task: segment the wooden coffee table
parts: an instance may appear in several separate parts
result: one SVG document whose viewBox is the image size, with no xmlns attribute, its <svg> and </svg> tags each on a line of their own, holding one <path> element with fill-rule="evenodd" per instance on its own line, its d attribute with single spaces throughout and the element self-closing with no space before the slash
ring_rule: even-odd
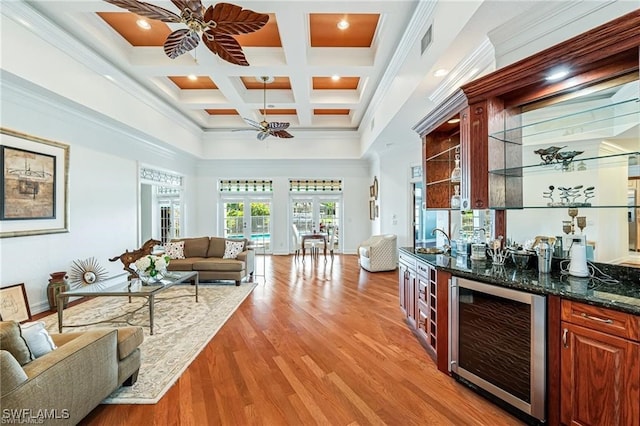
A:
<svg viewBox="0 0 640 426">
<path fill-rule="evenodd" d="M 58 321 L 59 332 L 62 333 L 63 325 L 63 298 L 71 296 L 99 297 L 110 296 L 128 296 L 131 303 L 131 297 L 144 297 L 148 299 L 149 309 L 149 314 L 150 334 L 153 335 L 154 327 L 154 307 L 156 295 L 173 286 L 194 279 L 195 283 L 195 301 L 198 302 L 198 296 L 199 276 L 197 271 L 172 271 L 167 273 L 161 281 L 147 285 L 142 285 L 142 281 L 138 279 L 115 283 L 107 281 L 96 283 L 72 290 L 59 293 L 57 297 Z"/>
</svg>

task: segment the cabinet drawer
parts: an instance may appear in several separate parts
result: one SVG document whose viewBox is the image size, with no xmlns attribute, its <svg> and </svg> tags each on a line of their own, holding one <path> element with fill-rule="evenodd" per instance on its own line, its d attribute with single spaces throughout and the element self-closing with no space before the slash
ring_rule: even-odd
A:
<svg viewBox="0 0 640 426">
<path fill-rule="evenodd" d="M 605 332 L 617 336 L 622 337 L 636 341 L 640 341 L 640 317 L 627 313 L 568 300 L 562 300 L 562 320 L 587 327 L 588 328 Z"/>
<path fill-rule="evenodd" d="M 399 256 L 399 262 L 403 263 L 404 264 L 411 269 L 415 270 L 416 260 L 414 257 L 406 254 L 400 253 Z"/>
<path fill-rule="evenodd" d="M 432 268 L 421 262 L 416 262 L 417 268 L 417 273 L 422 276 L 425 277 L 428 281 L 429 277 L 429 272 Z"/>
</svg>

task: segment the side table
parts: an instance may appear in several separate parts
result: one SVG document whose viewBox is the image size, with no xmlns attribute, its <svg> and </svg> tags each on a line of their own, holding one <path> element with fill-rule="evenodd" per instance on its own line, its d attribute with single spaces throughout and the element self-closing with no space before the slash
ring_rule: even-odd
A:
<svg viewBox="0 0 640 426">
<path fill-rule="evenodd" d="M 256 255 L 258 249 L 262 249 L 262 253 L 263 265 L 262 274 L 258 274 L 256 266 L 257 262 L 254 254 L 254 278 L 259 276 L 263 278 L 266 285 L 266 244 L 254 242 L 250 242 L 247 246 L 247 249 L 254 250 Z"/>
</svg>

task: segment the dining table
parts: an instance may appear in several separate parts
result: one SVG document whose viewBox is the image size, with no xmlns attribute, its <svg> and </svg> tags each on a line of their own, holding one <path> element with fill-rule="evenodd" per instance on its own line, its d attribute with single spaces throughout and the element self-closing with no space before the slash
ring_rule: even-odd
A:
<svg viewBox="0 0 640 426">
<path fill-rule="evenodd" d="M 328 234 L 326 233 L 313 232 L 311 233 L 301 234 L 301 243 L 302 255 L 304 259 L 305 253 L 305 242 L 308 240 L 322 240 L 324 244 L 323 247 L 323 252 L 325 257 L 327 256 Z"/>
</svg>

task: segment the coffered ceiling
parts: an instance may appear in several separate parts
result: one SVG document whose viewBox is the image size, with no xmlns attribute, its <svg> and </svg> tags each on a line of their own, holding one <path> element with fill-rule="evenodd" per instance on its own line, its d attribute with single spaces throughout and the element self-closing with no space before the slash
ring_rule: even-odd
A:
<svg viewBox="0 0 640 426">
<path fill-rule="evenodd" d="M 141 84 L 155 93 L 205 130 L 231 130 L 248 128 L 242 117 L 260 122 L 263 111 L 263 83 L 258 80 L 262 76 L 274 77 L 274 81 L 266 86 L 266 113 L 269 121 L 291 122 L 290 131 L 295 134 L 296 129 L 332 129 L 355 130 L 360 126 L 367 107 L 416 7 L 416 1 L 356 1 L 352 2 L 288 1 L 247 1 L 234 3 L 244 8 L 269 15 L 269 22 L 259 31 L 234 36 L 242 47 L 250 66 L 234 65 L 224 61 L 207 49 L 204 43 L 175 59 L 168 58 L 163 51 L 163 43 L 171 32 L 186 25 L 146 19 L 147 29 L 138 25 L 139 16 L 108 3 L 96 1 L 73 1 L 69 2 L 34 2 L 33 6 L 105 57 L 115 63 Z M 149 1 L 153 4 L 179 14 L 178 8 L 168 1 Z M 337 27 L 341 21 L 349 24 L 344 30 Z M 203 1 L 204 8 L 216 3 Z"/>
<path fill-rule="evenodd" d="M 412 127 L 462 84 L 496 67 L 496 48 L 513 61 L 530 47 L 538 50 L 557 42 L 552 34 L 577 16 L 588 16 L 602 8 L 600 2 L 517 0 L 507 2 L 499 0 L 389 0 L 319 1 L 315 0 L 239 1 L 233 4 L 270 16 L 266 25 L 256 32 L 234 36 L 242 47 L 250 66 L 232 65 L 211 52 L 201 41 L 196 48 L 171 60 L 162 49 L 168 34 L 186 25 L 149 20 L 149 30 L 138 26 L 139 17 L 104 0 L 21 0 L 0 3 L 5 14 L 51 45 L 116 84 L 124 99 L 95 98 L 88 89 L 85 94 L 62 87 L 58 75 L 54 85 L 60 94 L 70 93 L 74 100 L 113 117 L 167 143 L 205 158 L 266 157 L 291 159 L 294 151 L 299 158 L 316 157 L 322 151 L 326 158 L 357 158 L 405 144 L 419 150 L 419 138 Z M 256 133 L 243 118 L 260 122 L 265 111 L 268 121 L 288 122 L 293 139 L 256 151 Z M 159 128 L 156 119 L 112 111 L 132 97 L 155 109 L 163 119 L 178 125 Z M 174 2 L 157 0 L 148 2 L 179 14 Z M 188 131 L 188 142 L 167 133 L 166 128 Z M 266 103 L 263 94 L 262 76 L 274 78 L 266 87 Z M 520 35 L 518 31 L 522 27 L 537 29 Z M 344 30 L 337 26 L 342 19 L 350 24 Z M 577 26 L 563 36 L 581 32 Z M 204 0 L 204 8 L 217 4 Z M 74 85 L 73 75 L 65 84 Z M 446 69 L 449 73 L 439 74 L 438 69 Z M 49 82 L 39 75 L 35 80 Z"/>
</svg>

